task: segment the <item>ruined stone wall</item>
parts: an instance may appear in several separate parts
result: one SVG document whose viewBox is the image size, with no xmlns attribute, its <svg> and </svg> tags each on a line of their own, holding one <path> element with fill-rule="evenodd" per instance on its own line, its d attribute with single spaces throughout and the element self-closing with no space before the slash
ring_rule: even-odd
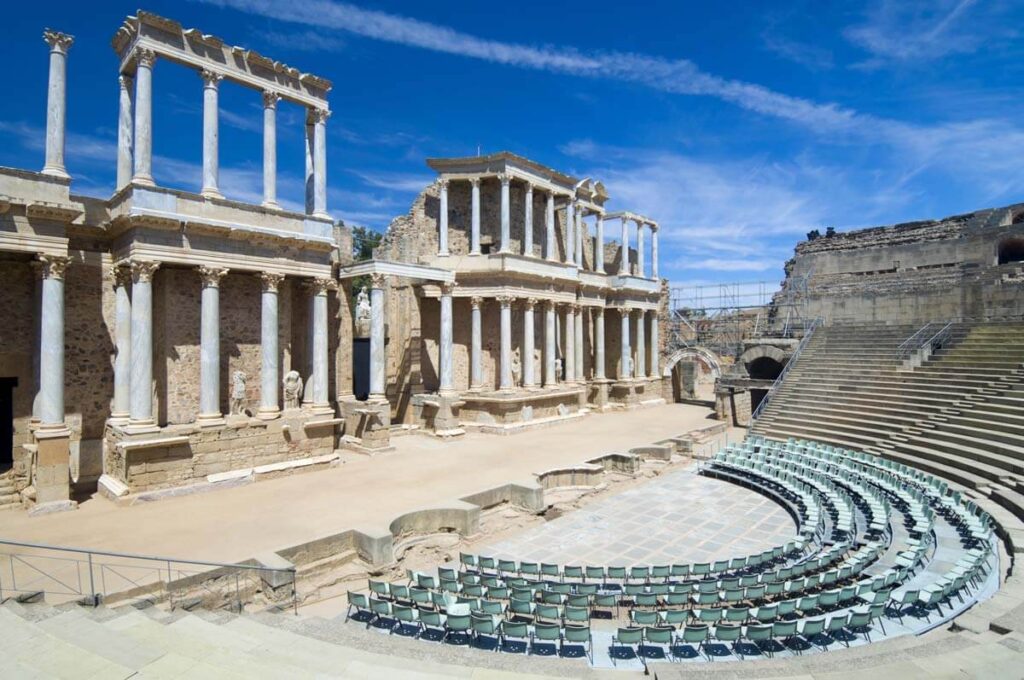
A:
<svg viewBox="0 0 1024 680">
<path fill-rule="evenodd" d="M 17 379 L 17 385 L 13 390 L 13 448 L 15 481 L 19 490 L 27 484 L 28 472 L 28 456 L 23 446 L 31 442 L 30 427 L 36 380 L 34 373 L 34 364 L 37 353 L 37 274 L 29 261 L 0 260 L 0 309 L 4 310 L 3 322 L 0 326 L 0 377 Z"/>
</svg>

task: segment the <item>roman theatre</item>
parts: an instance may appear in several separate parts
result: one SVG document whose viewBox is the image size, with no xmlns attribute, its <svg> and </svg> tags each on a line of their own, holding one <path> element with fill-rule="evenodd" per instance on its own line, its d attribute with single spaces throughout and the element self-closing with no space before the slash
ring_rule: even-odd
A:
<svg viewBox="0 0 1024 680">
<path fill-rule="evenodd" d="M 796 677 L 1019 677 L 1024 647 L 1024 591 L 1014 563 L 1024 528 L 1024 203 L 907 224 L 808 235 L 785 265 L 786 280 L 751 304 L 688 298 L 659 273 L 659 217 L 617 201 L 599 177 L 579 177 L 508 151 L 423 161 L 435 178 L 369 248 L 364 231 L 332 218 L 326 201 L 330 81 L 169 19 L 139 10 L 114 32 L 110 96 L 118 95 L 116 187 L 111 196 L 81 195 L 66 167 L 67 61 L 78 50 L 100 50 L 49 28 L 45 157 L 0 170 L 0 671 L 6 677 L 250 676 L 291 677 L 609 676 Z M 164 73 L 188 68 L 202 109 L 202 170 L 191 191 L 160 186 L 154 173 L 154 96 Z M 219 94 L 223 85 L 244 89 L 262 113 L 262 199 L 252 204 L 223 195 L 219 167 Z M 278 197 L 278 112 L 299 109 L 305 167 L 304 206 Z"/>
</svg>

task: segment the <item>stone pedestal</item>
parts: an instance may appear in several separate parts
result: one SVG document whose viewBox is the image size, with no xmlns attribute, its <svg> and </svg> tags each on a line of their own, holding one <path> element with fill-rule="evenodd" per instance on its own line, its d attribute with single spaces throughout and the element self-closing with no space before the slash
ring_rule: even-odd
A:
<svg viewBox="0 0 1024 680">
<path fill-rule="evenodd" d="M 366 401 L 344 400 L 339 402 L 345 422 L 345 434 L 342 441 L 347 448 L 362 453 L 371 454 L 394 450 L 390 443 L 390 422 L 391 410 L 389 402 L 385 399 L 371 399 Z"/>
<path fill-rule="evenodd" d="M 66 427 L 50 429 L 42 427 L 35 431 L 37 452 L 34 479 L 37 507 L 52 504 L 70 504 L 70 431 Z"/>
<path fill-rule="evenodd" d="M 609 410 L 610 404 L 610 392 L 612 381 L 607 379 L 596 379 L 591 383 L 590 396 L 590 403 L 596 410 L 601 411 Z"/>
<path fill-rule="evenodd" d="M 423 424 L 436 436 L 444 438 L 458 437 L 464 435 L 465 431 L 461 426 L 459 419 L 459 409 L 466 403 L 461 397 L 455 394 L 423 394 L 415 395 L 412 399 L 415 421 Z"/>
</svg>

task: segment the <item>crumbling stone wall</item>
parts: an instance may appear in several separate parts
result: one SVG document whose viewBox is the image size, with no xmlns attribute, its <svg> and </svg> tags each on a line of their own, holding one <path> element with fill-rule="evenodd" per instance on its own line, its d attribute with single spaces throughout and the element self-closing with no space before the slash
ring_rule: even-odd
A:
<svg viewBox="0 0 1024 680">
<path fill-rule="evenodd" d="M 17 378 L 17 385 L 13 390 L 13 448 L 14 466 L 13 473 L 16 487 L 19 491 L 28 484 L 29 458 L 23 446 L 31 442 L 30 427 L 36 380 L 34 373 L 34 359 L 37 355 L 37 315 L 36 274 L 30 262 L 4 259 L 0 263 L 0 309 L 4 310 L 3 322 L 0 326 L 0 377 Z"/>
</svg>

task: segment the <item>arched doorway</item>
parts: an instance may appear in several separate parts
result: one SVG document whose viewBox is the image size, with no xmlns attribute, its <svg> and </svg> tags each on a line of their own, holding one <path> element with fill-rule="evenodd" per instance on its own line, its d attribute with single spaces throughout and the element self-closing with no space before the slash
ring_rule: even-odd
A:
<svg viewBox="0 0 1024 680">
<path fill-rule="evenodd" d="M 781 375 L 790 356 L 783 349 L 770 345 L 758 345 L 747 349 L 738 359 L 744 366 L 751 380 L 764 381 L 762 387 L 750 387 L 751 407 L 753 413 L 767 394 L 769 385 Z"/>
<path fill-rule="evenodd" d="M 1016 262 L 1024 262 L 1024 237 L 1017 236 L 1007 238 L 1001 241 L 998 248 L 998 264 L 1001 265 Z"/>
<path fill-rule="evenodd" d="M 701 347 L 693 347 L 680 350 L 669 357 L 663 370 L 663 377 L 668 378 L 672 387 L 672 398 L 675 403 L 691 399 L 712 400 L 715 380 L 721 375 L 721 364 L 717 354 Z"/>
</svg>

